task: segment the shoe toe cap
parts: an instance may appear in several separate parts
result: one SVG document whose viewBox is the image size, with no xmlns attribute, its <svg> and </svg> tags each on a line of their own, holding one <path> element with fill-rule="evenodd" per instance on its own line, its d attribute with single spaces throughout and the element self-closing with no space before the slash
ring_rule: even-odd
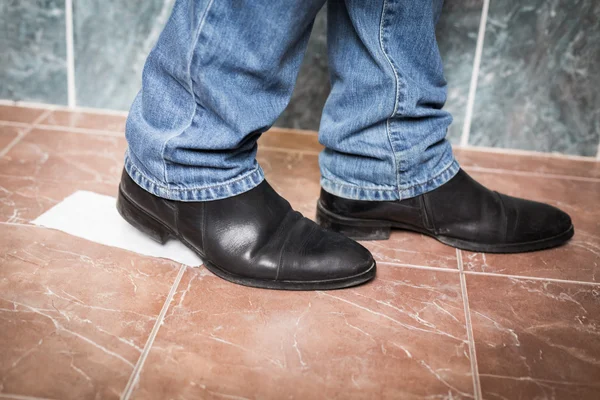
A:
<svg viewBox="0 0 600 400">
<path fill-rule="evenodd" d="M 327 281 L 339 279 L 347 279 L 354 276 L 360 276 L 365 274 L 374 275 L 375 271 L 375 262 L 370 252 L 360 244 L 342 235 L 322 228 L 310 221 L 310 226 L 293 242 L 288 243 L 285 250 L 285 255 L 281 260 L 279 279 L 296 280 Z"/>
<path fill-rule="evenodd" d="M 570 216 L 565 212 L 555 207 L 548 204 L 525 200 L 520 200 L 518 205 L 517 216 L 514 226 L 513 234 L 515 241 L 533 241 L 542 240 L 562 235 L 572 229 L 572 222 Z"/>
</svg>

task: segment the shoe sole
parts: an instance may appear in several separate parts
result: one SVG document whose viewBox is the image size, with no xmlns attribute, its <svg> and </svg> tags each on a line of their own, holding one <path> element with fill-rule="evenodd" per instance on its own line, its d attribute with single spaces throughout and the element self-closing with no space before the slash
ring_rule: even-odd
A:
<svg viewBox="0 0 600 400">
<path fill-rule="evenodd" d="M 172 238 L 179 240 L 199 256 L 208 270 L 221 278 L 234 283 L 246 286 L 269 289 L 301 291 L 308 290 L 330 290 L 346 288 L 366 283 L 375 277 L 376 269 L 375 260 L 368 270 L 359 274 L 349 277 L 326 280 L 304 281 L 276 280 L 269 280 L 249 278 L 230 273 L 209 260 L 201 251 L 159 220 L 138 206 L 119 189 L 119 195 L 117 199 L 117 209 L 120 214 L 128 223 L 160 244 L 164 244 Z"/>
<path fill-rule="evenodd" d="M 574 229 L 572 225 L 568 230 L 558 235 L 540 240 L 520 243 L 502 244 L 488 244 L 459 239 L 442 235 L 435 235 L 423 229 L 400 223 L 388 221 L 349 218 L 338 215 L 326 209 L 319 200 L 317 204 L 317 222 L 323 227 L 345 235 L 355 240 L 388 240 L 392 229 L 406 230 L 420 233 L 429 236 L 447 245 L 467 251 L 487 253 L 518 253 L 542 250 L 562 245 L 574 236 Z"/>
</svg>

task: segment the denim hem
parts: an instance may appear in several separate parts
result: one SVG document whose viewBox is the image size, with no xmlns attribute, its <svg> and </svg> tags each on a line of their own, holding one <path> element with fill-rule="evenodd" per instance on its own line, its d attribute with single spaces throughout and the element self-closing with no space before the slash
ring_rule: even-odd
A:
<svg viewBox="0 0 600 400">
<path fill-rule="evenodd" d="M 395 189 L 387 187 L 377 188 L 361 188 L 361 187 L 338 182 L 322 177 L 321 180 L 321 185 L 324 190 L 339 197 L 356 200 L 377 201 L 390 201 L 401 200 L 418 196 L 433 190 L 443 185 L 455 176 L 460 169 L 458 162 L 454 160 L 440 172 L 425 182 L 406 188 L 401 188 Z"/>
<path fill-rule="evenodd" d="M 434 176 L 427 181 L 419 184 L 414 185 L 408 188 L 400 188 L 399 193 L 399 200 L 415 197 L 433 190 L 436 189 L 444 184 L 454 177 L 459 171 L 460 167 L 457 161 L 453 159 L 451 163 Z"/>
<path fill-rule="evenodd" d="M 171 200 L 188 202 L 197 201 L 210 201 L 222 199 L 235 196 L 248 191 L 259 185 L 264 179 L 264 174 L 260 166 L 253 170 L 234 179 L 214 185 L 204 187 L 188 188 L 159 183 L 148 177 L 135 164 L 134 160 L 135 156 L 130 155 L 127 151 L 125 158 L 125 169 L 132 180 L 145 190 L 159 197 Z"/>
</svg>

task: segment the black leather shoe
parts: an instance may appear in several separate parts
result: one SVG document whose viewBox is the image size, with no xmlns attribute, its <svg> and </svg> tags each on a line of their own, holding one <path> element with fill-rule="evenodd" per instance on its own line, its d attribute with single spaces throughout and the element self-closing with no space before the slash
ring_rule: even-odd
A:
<svg viewBox="0 0 600 400">
<path fill-rule="evenodd" d="M 317 209 L 317 220 L 322 226 L 344 234 L 357 240 L 379 240 L 389 238 L 391 229 L 396 228 L 420 232 L 451 246 L 470 251 L 496 253 L 512 253 L 539 250 L 557 246 L 566 242 L 574 235 L 574 229 L 569 215 L 550 205 L 512 197 L 489 190 L 474 180 L 461 169 L 457 175 L 441 187 L 417 197 L 399 201 L 363 201 L 351 200 L 332 195 L 322 189 Z"/>
<path fill-rule="evenodd" d="M 202 202 L 180 202 L 160 198 L 142 189 L 123 171 L 116 207 L 125 220 L 160 243 L 164 243 L 171 237 L 177 238 L 198 254 L 208 269 L 216 275 L 229 281 L 249 286 L 274 289 L 301 290 L 325 290 L 349 287 L 367 282 L 375 276 L 376 265 L 369 251 L 359 244 L 342 235 L 324 229 L 292 209 L 289 203 L 275 192 L 266 181 L 249 191 L 239 195 L 221 200 Z"/>
</svg>

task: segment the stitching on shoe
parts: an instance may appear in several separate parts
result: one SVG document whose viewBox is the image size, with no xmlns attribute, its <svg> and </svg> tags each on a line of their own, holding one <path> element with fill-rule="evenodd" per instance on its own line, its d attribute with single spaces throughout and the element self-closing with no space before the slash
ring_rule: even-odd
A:
<svg viewBox="0 0 600 400">
<path fill-rule="evenodd" d="M 180 233 L 179 224 L 179 208 L 175 206 L 171 208 L 174 212 L 174 220 L 175 230 L 178 235 Z"/>
<path fill-rule="evenodd" d="M 304 217 L 302 217 L 293 224 L 284 241 L 281 248 L 277 267 L 277 271 L 276 275 L 275 280 L 278 280 L 282 269 L 282 263 L 284 252 L 291 237 L 293 232 L 297 225 Z M 288 219 L 292 216 L 296 215 L 297 211 L 290 211 L 284 218 L 280 227 L 283 227 L 283 225 L 286 221 Z M 279 227 L 276 232 L 279 233 Z"/>
<path fill-rule="evenodd" d="M 204 252 L 206 253 L 207 251 L 205 240 L 205 236 L 206 216 L 206 211 L 205 213 L 206 207 L 206 203 L 202 201 L 201 207 L 202 205 L 202 209 L 201 213 L 202 215 L 201 228 L 201 241 Z"/>
<path fill-rule="evenodd" d="M 506 244 L 507 240 L 508 232 L 508 216 L 506 210 L 506 209 L 502 196 L 496 191 L 494 191 L 494 192 L 499 200 L 500 201 L 501 209 L 503 216 L 503 223 L 504 227 L 503 232 L 503 240 Z M 518 222 L 518 209 L 517 212 L 517 221 L 515 222 Z"/>
<path fill-rule="evenodd" d="M 423 214 L 424 224 L 425 228 L 431 230 L 433 234 L 437 235 L 438 233 L 434 221 L 434 217 L 432 213 L 432 211 L 428 206 L 427 194 L 426 194 L 422 196 L 421 197 L 421 201 L 423 209 Z M 431 210 L 431 215 L 429 215 Z"/>
</svg>

